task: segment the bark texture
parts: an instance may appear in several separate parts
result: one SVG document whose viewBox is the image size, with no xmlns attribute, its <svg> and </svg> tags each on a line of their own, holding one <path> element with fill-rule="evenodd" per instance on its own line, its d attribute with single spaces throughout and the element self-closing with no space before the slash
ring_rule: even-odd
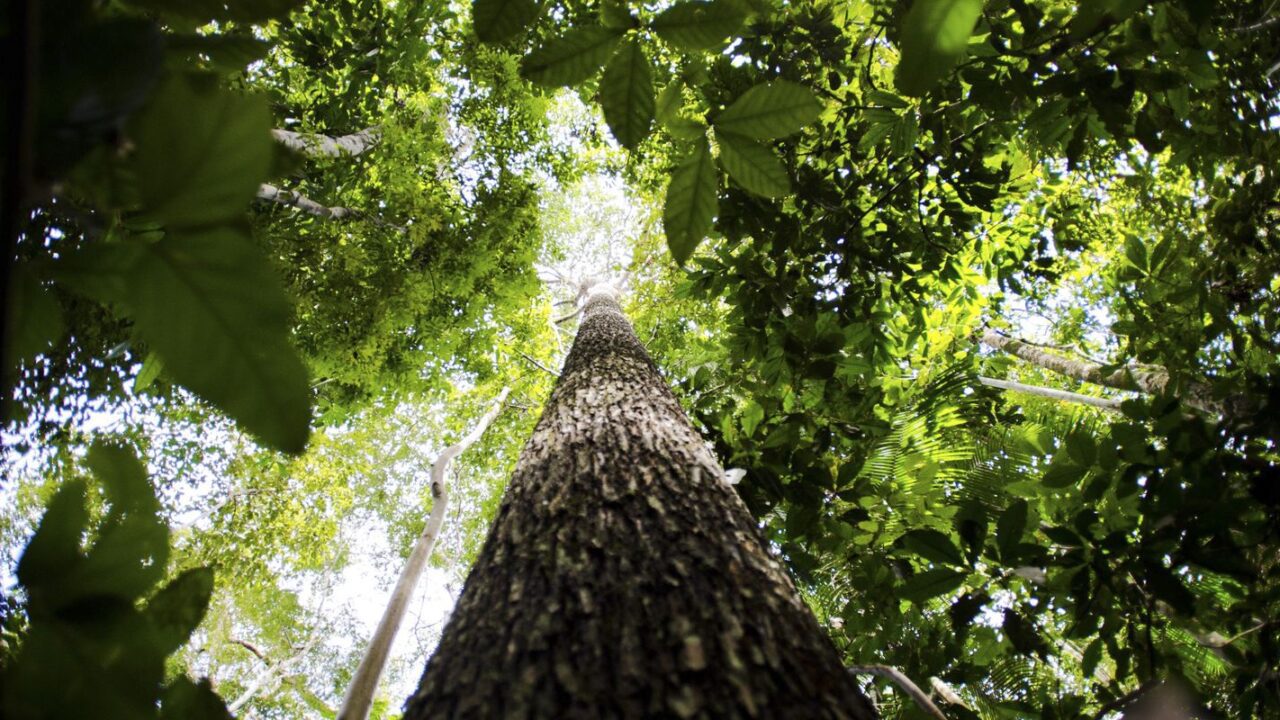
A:
<svg viewBox="0 0 1280 720">
<path fill-rule="evenodd" d="M 988 330 L 981 336 L 981 342 L 989 347 L 1009 353 L 1029 363 L 1075 379 L 1117 389 L 1158 395 L 1166 391 L 1171 381 L 1168 371 L 1158 367 L 1136 368 L 1122 368 L 1109 373 L 1104 372 L 1102 366 L 1093 363 L 1065 358 L 1024 342 Z M 1252 413 L 1251 404 L 1247 398 L 1238 396 L 1219 399 L 1208 384 L 1193 381 L 1186 383 L 1178 397 L 1187 406 L 1215 416 L 1238 418 Z"/>
<path fill-rule="evenodd" d="M 723 470 L 685 417 L 609 292 L 594 292 L 586 300 L 583 321 L 557 386 L 521 458 L 489 535 L 439 645 L 406 709 L 406 718 L 872 718 L 874 713 L 779 563 L 768 555 L 753 518 L 723 477 Z"/>
<path fill-rule="evenodd" d="M 273 129 L 272 134 L 277 142 L 297 152 L 313 157 L 337 157 L 361 155 L 376 144 L 381 136 L 381 127 L 373 126 L 352 134 L 334 137 L 319 134 L 301 133 L 280 129 Z"/>
</svg>

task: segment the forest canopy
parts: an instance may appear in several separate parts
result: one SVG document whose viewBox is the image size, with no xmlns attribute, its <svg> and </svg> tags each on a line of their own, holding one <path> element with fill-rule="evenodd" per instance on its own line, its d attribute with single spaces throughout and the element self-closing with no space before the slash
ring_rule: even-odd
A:
<svg viewBox="0 0 1280 720">
<path fill-rule="evenodd" d="M 493 421 L 451 467 L 445 526 L 370 715 L 399 718 L 481 545 L 518 458 L 564 367 L 589 287 L 611 281 L 638 336 L 818 622 L 883 718 L 929 713 L 893 675 L 908 679 L 948 718 L 1187 717 L 1280 717 L 1280 304 L 1280 7 L 1269 0 L 671 0 L 316 1 L 38 0 L 5 8 L 0 363 L 3 457 L 0 484 L 0 711 L 8 718 L 67 717 L 93 706 L 109 717 L 336 717 L 387 595 L 439 495 L 427 473 L 444 449 Z"/>
</svg>

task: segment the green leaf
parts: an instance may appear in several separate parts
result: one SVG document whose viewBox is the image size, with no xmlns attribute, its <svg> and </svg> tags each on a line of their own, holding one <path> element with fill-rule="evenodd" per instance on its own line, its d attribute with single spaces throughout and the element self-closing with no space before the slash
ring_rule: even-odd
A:
<svg viewBox="0 0 1280 720">
<path fill-rule="evenodd" d="M 910 112 L 905 114 L 894 123 L 891 135 L 891 152 L 897 156 L 906 156 L 914 150 L 918 137 L 918 121 L 914 112 Z"/>
<path fill-rule="evenodd" d="M 1095 638 L 1086 648 L 1082 655 L 1081 667 L 1083 676 L 1087 678 L 1092 677 L 1101 660 L 1101 656 L 1103 643 L 1101 638 Z"/>
<path fill-rule="evenodd" d="M 1093 465 L 1097 452 L 1096 444 L 1091 434 L 1082 430 L 1070 432 L 1065 439 L 1066 450 L 1069 458 L 1075 463 L 1083 467 L 1088 467 Z"/>
<path fill-rule="evenodd" d="M 114 512 L 149 512 L 153 514 L 158 510 L 158 504 L 147 476 L 145 468 L 131 449 L 110 442 L 98 441 L 93 444 L 86 455 L 86 464 L 94 475 L 105 487 Z"/>
<path fill-rule="evenodd" d="M 622 36 L 622 31 L 598 26 L 572 28 L 562 36 L 554 39 L 527 55 L 522 62 L 521 74 L 530 81 L 546 87 L 571 86 L 587 80 L 609 59 Z"/>
<path fill-rule="evenodd" d="M 748 400 L 743 410 L 741 418 L 741 425 L 744 435 L 751 436 L 764 418 L 764 410 L 761 405 L 753 400 Z"/>
<path fill-rule="evenodd" d="M 638 21 L 628 8 L 627 3 L 622 0 L 604 0 L 601 4 L 601 22 L 607 28 L 624 30 L 634 28 L 639 25 Z"/>
<path fill-rule="evenodd" d="M 1085 468 L 1066 463 L 1059 462 L 1051 464 L 1041 479 L 1042 484 L 1046 487 L 1052 489 L 1061 489 L 1074 486 L 1082 480 L 1087 472 Z"/>
<path fill-rule="evenodd" d="M 616 140 L 626 148 L 634 150 L 650 134 L 655 112 L 655 99 L 649 62 L 638 42 L 629 38 L 621 46 L 605 68 L 600 89 L 601 103 L 605 118 Z"/>
<path fill-rule="evenodd" d="M 718 47 L 739 30 L 747 16 L 745 9 L 731 0 L 693 0 L 673 5 L 658 15 L 651 24 L 652 29 L 665 41 L 682 50 L 695 51 Z"/>
<path fill-rule="evenodd" d="M 965 564 L 961 554 L 959 550 L 946 535 L 936 530 L 928 529 L 917 529 L 908 532 L 899 538 L 898 542 L 906 549 L 931 561 L 960 566 Z"/>
<path fill-rule="evenodd" d="M 511 38 L 530 25 L 540 12 L 542 6 L 535 0 L 475 0 L 472 6 L 473 23 L 476 35 L 483 42 L 500 42 Z"/>
<path fill-rule="evenodd" d="M 656 117 L 659 122 L 665 124 L 671 119 L 676 117 L 683 104 L 683 82 L 677 79 L 673 79 L 658 96 L 656 104 Z"/>
<path fill-rule="evenodd" d="M 791 191 L 790 179 L 781 161 L 770 148 L 758 142 L 731 134 L 721 132 L 716 135 L 720 150 L 719 160 L 729 176 L 749 192 L 766 197 L 782 197 Z"/>
<path fill-rule="evenodd" d="M 932 598 L 949 593 L 960 587 L 967 576 L 966 571 L 943 568 L 937 568 L 914 575 L 903 583 L 898 592 L 898 597 L 919 604 Z"/>
<path fill-rule="evenodd" d="M 717 191 L 717 178 L 708 142 L 705 138 L 695 143 L 691 153 L 673 171 L 664 202 L 663 224 L 668 246 L 677 264 L 683 264 L 691 255 L 710 229 L 716 209 Z"/>
<path fill-rule="evenodd" d="M 1013 559 L 1016 555 L 1016 550 L 1024 534 L 1028 520 L 1028 513 L 1029 507 L 1026 500 L 1020 499 L 1010 504 L 1001 514 L 997 522 L 997 532 L 996 537 L 1001 559 L 1007 562 Z"/>
<path fill-rule="evenodd" d="M 694 118 L 681 117 L 677 117 L 668 121 L 665 125 L 668 131 L 673 137 L 683 140 L 690 140 L 705 139 L 707 127 L 704 123 Z"/>
<path fill-rule="evenodd" d="M 895 77 L 897 89 L 907 96 L 921 96 L 950 71 L 965 52 L 971 34 L 981 14 L 983 0 L 916 0 L 904 19 L 900 37 L 900 58 Z"/>
<path fill-rule="evenodd" d="M 163 368 L 163 363 L 155 353 L 149 353 L 144 360 L 142 366 L 134 380 L 133 389 L 135 393 L 144 391 L 152 385 L 159 377 Z"/>
<path fill-rule="evenodd" d="M 145 246 L 143 255 L 130 272 L 129 312 L 139 336 L 162 358 L 168 377 L 216 405 L 266 444 L 287 452 L 302 452 L 309 432 L 310 393 L 305 366 L 289 342 L 290 306 L 275 273 L 243 231 L 232 227 L 222 227 L 175 236 Z"/>
<path fill-rule="evenodd" d="M 52 584 L 80 559 L 81 538 L 89 521 L 85 504 L 86 488 L 84 481 L 74 480 L 62 485 L 51 499 L 35 532 L 22 554 L 17 567 L 17 578 L 31 595 L 33 612 L 39 611 L 38 604 L 44 598 L 37 589 Z"/>
<path fill-rule="evenodd" d="M 207 78 L 174 74 L 138 116 L 130 134 L 137 146 L 133 159 L 143 213 L 171 229 L 223 223 L 243 217 L 261 182 L 267 177 L 272 160 L 271 117 L 264 99 L 221 90 Z"/>
<path fill-rule="evenodd" d="M 193 64 L 204 65 L 228 73 L 241 71 L 252 62 L 265 58 L 271 47 L 271 43 L 246 35 L 214 34 L 210 35 L 194 34 L 171 34 L 165 36 L 167 49 L 170 53 L 178 55 Z"/>
<path fill-rule="evenodd" d="M 168 655 L 184 644 L 203 618 L 210 600 L 214 585 L 214 577 L 211 569 L 202 567 L 185 571 L 158 592 L 147 604 L 145 614 L 156 629 L 163 654 Z"/>
<path fill-rule="evenodd" d="M 213 690 L 208 679 L 202 679 L 198 684 L 183 675 L 173 681 L 164 691 L 159 716 L 161 720 L 231 720 L 231 715 L 223 701 Z"/>
<path fill-rule="evenodd" d="M 5 366 L 7 371 L 45 351 L 64 334 L 64 324 L 62 311 L 51 289 L 47 287 L 24 264 L 19 264 L 12 270 L 12 288 L 13 296 L 7 304 L 10 339 Z"/>
<path fill-rule="evenodd" d="M 131 602 L 147 593 L 164 574 L 169 551 L 169 533 L 167 525 L 157 516 L 154 508 L 136 510 L 123 515 L 112 512 L 94 544 L 88 551 L 83 561 L 76 565 L 62 580 L 60 592 L 61 599 L 69 603 L 83 597 L 112 596 Z"/>
<path fill-rule="evenodd" d="M 812 122 L 821 114 L 823 106 L 809 88 L 789 81 L 779 80 L 757 85 L 748 90 L 720 113 L 713 121 L 713 126 L 718 130 L 760 140 L 771 140 L 793 134 Z"/>
<path fill-rule="evenodd" d="M 302 0 L 130 0 L 128 4 L 198 21 L 219 20 L 231 20 L 247 23 L 259 23 L 276 18 L 281 18 L 288 14 L 292 9 L 301 4 Z"/>
</svg>

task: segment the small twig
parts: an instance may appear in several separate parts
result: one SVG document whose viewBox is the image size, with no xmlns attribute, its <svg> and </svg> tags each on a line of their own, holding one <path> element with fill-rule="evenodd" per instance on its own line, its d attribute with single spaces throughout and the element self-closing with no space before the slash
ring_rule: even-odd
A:
<svg viewBox="0 0 1280 720">
<path fill-rule="evenodd" d="M 245 648 L 255 655 L 264 663 L 268 665 L 272 664 L 270 660 L 254 645 L 244 640 L 232 638 L 231 642 Z"/>
<path fill-rule="evenodd" d="M 557 319 L 553 320 L 555 325 L 560 325 L 573 319 L 580 315 L 582 309 L 580 306 L 569 314 Z"/>
<path fill-rule="evenodd" d="M 947 720 L 946 716 L 932 701 L 929 696 L 904 674 L 896 668 L 884 665 L 858 665 L 847 668 L 848 672 L 855 675 L 872 675 L 882 677 L 890 680 L 900 687 L 906 694 L 910 696 L 921 709 L 938 720 Z"/>
<path fill-rule="evenodd" d="M 528 355 L 522 352 L 517 353 L 527 361 L 536 367 L 546 372 L 554 377 L 559 377 L 559 373 L 552 370 L 543 365 L 535 359 Z"/>
</svg>

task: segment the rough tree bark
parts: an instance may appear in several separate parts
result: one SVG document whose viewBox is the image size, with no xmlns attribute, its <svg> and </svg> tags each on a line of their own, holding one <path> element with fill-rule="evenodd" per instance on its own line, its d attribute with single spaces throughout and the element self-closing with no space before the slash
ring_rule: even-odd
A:
<svg viewBox="0 0 1280 720">
<path fill-rule="evenodd" d="M 872 718 L 875 714 L 778 562 L 770 557 L 753 518 L 723 477 L 723 470 L 686 418 L 608 290 L 596 290 L 587 297 L 581 327 L 545 412 L 522 454 L 492 528 L 437 649 L 405 711 L 407 720 L 434 718 Z"/>
<path fill-rule="evenodd" d="M 1161 394 L 1168 388 L 1171 379 L 1167 370 L 1157 367 L 1135 368 L 1121 368 L 1109 373 L 1103 371 L 1103 367 L 1094 363 L 1065 358 L 1025 342 L 987 330 L 981 337 L 981 342 L 989 347 L 1009 353 L 1029 363 L 1075 379 L 1117 389 L 1152 394 Z M 1251 413 L 1250 403 L 1247 398 L 1236 396 L 1220 400 L 1207 384 L 1193 381 L 1186 383 L 1178 397 L 1187 406 L 1215 416 L 1237 418 Z"/>
</svg>

